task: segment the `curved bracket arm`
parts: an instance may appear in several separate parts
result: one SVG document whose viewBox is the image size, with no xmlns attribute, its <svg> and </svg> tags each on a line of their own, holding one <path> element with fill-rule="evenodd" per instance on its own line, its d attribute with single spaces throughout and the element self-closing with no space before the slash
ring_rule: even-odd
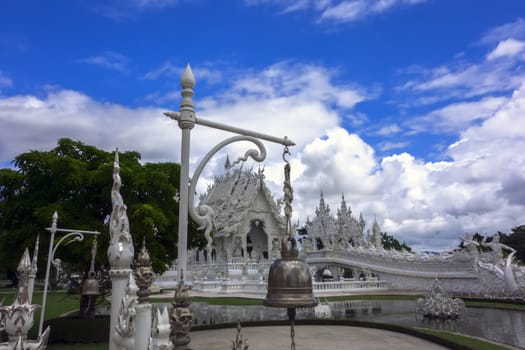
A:
<svg viewBox="0 0 525 350">
<path fill-rule="evenodd" d="M 198 213 L 193 205 L 194 201 L 195 188 L 199 178 L 205 166 L 212 157 L 222 148 L 232 143 L 240 141 L 248 141 L 254 143 L 259 149 L 250 149 L 246 151 L 243 157 L 239 157 L 233 164 L 237 164 L 241 161 L 246 161 L 250 157 L 258 162 L 262 162 L 266 157 L 266 150 L 262 142 L 258 139 L 254 137 L 243 135 L 239 135 L 227 139 L 216 145 L 213 149 L 209 151 L 199 164 L 191 180 L 190 184 L 188 200 L 188 211 L 193 220 L 200 225 L 199 229 L 205 229 L 205 236 L 208 242 L 207 247 L 209 251 L 211 249 L 212 241 L 210 234 L 213 227 L 213 222 L 215 214 L 212 208 L 206 205 L 198 205 Z"/>
<path fill-rule="evenodd" d="M 51 256 L 51 261 L 55 267 L 60 263 L 55 259 L 55 253 L 58 247 L 65 241 L 66 241 L 65 245 L 68 245 L 74 242 L 81 242 L 84 240 L 84 236 L 82 233 L 78 232 L 71 232 L 60 239 L 56 245 L 54 245 Z"/>
</svg>

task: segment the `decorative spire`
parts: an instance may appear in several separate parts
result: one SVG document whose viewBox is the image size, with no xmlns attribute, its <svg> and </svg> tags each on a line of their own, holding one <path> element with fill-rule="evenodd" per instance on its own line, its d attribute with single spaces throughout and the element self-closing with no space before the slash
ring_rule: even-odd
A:
<svg viewBox="0 0 525 350">
<path fill-rule="evenodd" d="M 134 249 L 129 227 L 129 223 L 127 215 L 127 208 L 120 193 L 121 184 L 118 148 L 115 152 L 113 178 L 113 186 L 111 191 L 112 207 L 113 205 L 110 221 L 110 225 L 109 229 L 110 233 L 110 245 L 108 249 L 108 259 L 112 269 L 116 270 L 121 269 L 129 269 L 134 255 Z"/>
<path fill-rule="evenodd" d="M 187 64 L 187 65 L 181 79 L 181 86 L 185 89 L 193 89 L 195 85 L 195 80 L 190 64 Z"/>
<path fill-rule="evenodd" d="M 179 283 L 174 293 L 174 301 L 173 306 L 176 307 L 188 307 L 191 303 L 191 299 L 189 295 L 189 291 L 184 282 L 184 279 L 183 272 L 181 269 L 181 278 Z"/>
<path fill-rule="evenodd" d="M 225 170 L 227 170 L 231 168 L 231 163 L 229 157 L 229 155 L 227 155 L 224 167 Z"/>
<path fill-rule="evenodd" d="M 182 98 L 179 111 L 180 118 L 178 123 L 181 129 L 192 129 L 195 124 L 195 115 L 194 106 L 192 98 L 194 94 L 193 89 L 195 85 L 195 79 L 193 73 L 189 64 L 188 63 L 181 79 L 181 83 L 182 89 L 181 94 Z"/>
<path fill-rule="evenodd" d="M 241 333 L 241 325 L 239 320 L 237 327 L 237 333 L 236 338 L 232 343 L 232 350 L 248 350 L 249 344 L 248 346 L 247 340 Z"/>
<path fill-rule="evenodd" d="M 16 292 L 15 298 L 11 306 L 0 306 L 0 312 L 3 317 L 3 326 L 9 337 L 9 342 L 14 344 L 14 343 L 19 340 L 25 343 L 29 329 L 33 326 L 34 311 L 40 306 L 30 304 L 28 289 L 29 274 L 31 269 L 31 263 L 28 249 L 26 248 L 17 268 L 20 278 Z M 42 349 L 44 348 L 39 348 L 35 347 L 35 349 Z"/>
<path fill-rule="evenodd" d="M 151 261 L 150 256 L 145 244 L 145 238 L 144 238 L 142 247 L 138 256 L 135 263 L 135 267 L 134 274 L 137 285 L 139 289 L 137 293 L 139 298 L 139 303 L 145 303 L 149 301 L 149 297 L 150 293 L 149 289 L 151 285 L 156 277 L 156 275 L 153 270 Z"/>
<path fill-rule="evenodd" d="M 31 272 L 32 274 L 36 274 L 38 270 L 37 263 L 38 259 L 39 243 L 39 235 L 38 233 L 37 237 L 34 250 L 33 253 L 33 258 L 31 262 Z"/>
</svg>

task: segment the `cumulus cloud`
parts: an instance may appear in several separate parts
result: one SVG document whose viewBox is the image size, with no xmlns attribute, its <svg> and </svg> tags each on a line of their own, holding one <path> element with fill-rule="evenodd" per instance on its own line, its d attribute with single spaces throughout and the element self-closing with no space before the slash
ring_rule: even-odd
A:
<svg viewBox="0 0 525 350">
<path fill-rule="evenodd" d="M 317 138 L 305 147 L 300 157 L 304 169 L 295 182 L 297 208 L 311 217 L 318 202 L 321 188 L 333 214 L 339 206 L 342 192 L 356 215 L 361 211 L 369 222 L 376 216 L 383 230 L 419 249 L 449 249 L 458 244 L 457 237 L 466 232 L 493 233 L 499 231 L 510 232 L 510 228 L 523 223 L 525 219 L 525 195 L 524 189 L 525 157 L 518 150 L 525 149 L 525 86 L 524 84 L 478 125 L 468 126 L 460 133 L 459 138 L 447 151 L 448 161 L 423 161 L 406 152 L 387 156 L 379 160 L 373 148 L 356 135 L 339 128 L 331 129 L 325 138 Z"/>
<path fill-rule="evenodd" d="M 119 53 L 110 51 L 107 51 L 101 54 L 80 59 L 79 58 L 78 62 L 92 65 L 99 66 L 106 69 L 117 71 L 122 73 L 126 73 L 128 71 L 127 67 L 128 61 L 129 61 L 127 57 Z"/>
<path fill-rule="evenodd" d="M 224 123 L 280 137 L 288 136 L 298 144 L 292 148 L 292 178 L 294 189 L 294 218 L 304 223 L 307 216 L 313 217 L 321 190 L 334 213 L 339 206 L 342 192 L 357 216 L 361 211 L 370 225 L 375 215 L 383 229 L 416 248 L 443 249 L 457 245 L 456 237 L 466 232 L 492 233 L 498 230 L 506 231 L 525 221 L 522 185 L 525 171 L 525 156 L 515 150 L 525 149 L 525 86 L 520 86 L 511 94 L 503 94 L 499 97 L 486 97 L 441 109 L 433 115 L 447 122 L 456 123 L 458 137 L 446 151 L 446 161 L 424 161 L 406 152 L 392 153 L 380 158 L 374 148 L 359 136 L 341 127 L 342 116 L 355 113 L 355 107 L 362 101 L 375 97 L 365 89 L 352 84 L 336 84 L 337 72 L 321 66 L 286 62 L 281 62 L 257 72 L 240 73 L 223 92 L 212 96 L 195 96 L 197 117 Z M 50 90 L 46 96 L 22 95 L 0 98 L 0 160 L 5 161 L 29 149 L 51 149 L 59 137 L 70 137 L 109 150 L 116 148 L 137 150 L 142 153 L 144 161 L 180 161 L 180 131 L 175 122 L 163 116 L 164 109 L 151 107 L 133 108 L 95 100 L 78 91 Z M 216 144 L 233 134 L 196 125 L 192 132 L 191 167 L 195 169 L 197 162 Z M 264 165 L 267 182 L 277 196 L 281 194 L 283 177 L 282 146 L 266 142 L 268 157 Z M 221 169 L 227 153 L 232 159 L 244 153 L 250 144 L 237 143 L 231 145 L 207 166 L 198 187 L 201 192 Z M 400 126 L 392 124 L 383 129 L 384 134 L 395 134 Z M 401 141 L 388 139 L 383 150 L 394 149 Z"/>
</svg>

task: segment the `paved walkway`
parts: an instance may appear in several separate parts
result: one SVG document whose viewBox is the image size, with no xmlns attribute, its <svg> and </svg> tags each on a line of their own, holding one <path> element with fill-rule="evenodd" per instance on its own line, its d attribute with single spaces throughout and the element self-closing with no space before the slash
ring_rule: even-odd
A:
<svg viewBox="0 0 525 350">
<path fill-rule="evenodd" d="M 325 325 L 305 326 L 295 326 L 295 341 L 297 350 L 350 350 L 355 349 L 378 350 L 440 350 L 448 348 L 419 338 L 399 333 L 376 329 L 356 327 Z M 248 343 L 250 350 L 289 350 L 291 342 L 289 326 L 269 326 L 267 327 L 247 327 L 242 329 L 241 333 Z M 191 333 L 192 340 L 189 347 L 193 350 L 219 350 L 230 349 L 237 332 L 234 328 L 217 330 L 195 331 Z"/>
</svg>

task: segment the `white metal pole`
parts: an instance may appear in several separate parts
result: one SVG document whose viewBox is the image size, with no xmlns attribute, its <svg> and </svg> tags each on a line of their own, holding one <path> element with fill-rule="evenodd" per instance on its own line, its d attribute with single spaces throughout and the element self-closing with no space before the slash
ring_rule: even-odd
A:
<svg viewBox="0 0 525 350">
<path fill-rule="evenodd" d="M 188 214 L 188 201 L 189 179 L 189 163 L 190 137 L 191 129 L 182 129 L 181 167 L 180 176 L 180 192 L 179 211 L 178 242 L 178 267 L 177 271 L 180 281 L 181 277 L 181 271 L 186 277 L 187 253 L 187 236 Z"/>
<path fill-rule="evenodd" d="M 51 232 L 49 248 L 46 270 L 44 285 L 44 289 L 43 293 L 42 304 L 40 319 L 38 333 L 39 337 L 42 334 L 45 312 L 49 279 L 51 261 L 53 254 L 54 237 L 56 232 L 57 226 L 58 215 L 56 211 L 55 211 L 52 218 L 52 223 L 51 227 L 49 231 Z"/>
<path fill-rule="evenodd" d="M 190 140 L 191 129 L 195 126 L 195 112 L 192 98 L 194 94 L 193 89 L 195 81 L 190 65 L 188 64 L 181 79 L 182 92 L 181 90 L 182 99 L 180 105 L 178 124 L 182 131 L 181 154 L 180 190 L 179 215 L 178 242 L 178 273 L 179 281 L 181 281 L 181 272 L 186 278 L 187 252 L 187 236 L 188 214 L 189 168 Z"/>
</svg>

